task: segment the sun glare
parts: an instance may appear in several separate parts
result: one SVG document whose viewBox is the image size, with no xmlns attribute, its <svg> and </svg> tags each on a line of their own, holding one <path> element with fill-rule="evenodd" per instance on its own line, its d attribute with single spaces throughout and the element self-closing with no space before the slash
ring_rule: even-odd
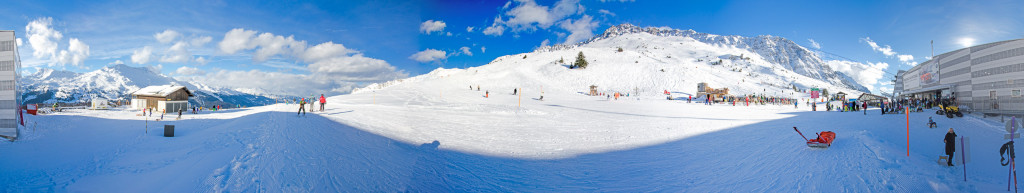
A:
<svg viewBox="0 0 1024 193">
<path fill-rule="evenodd" d="M 958 43 L 963 47 L 969 47 L 973 45 L 974 45 L 975 39 L 968 37 L 963 37 L 958 40 Z"/>
</svg>

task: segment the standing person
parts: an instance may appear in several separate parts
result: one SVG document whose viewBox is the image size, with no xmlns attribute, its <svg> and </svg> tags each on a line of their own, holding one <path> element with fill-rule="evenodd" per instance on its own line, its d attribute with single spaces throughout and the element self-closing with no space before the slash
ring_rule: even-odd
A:
<svg viewBox="0 0 1024 193">
<path fill-rule="evenodd" d="M 692 97 L 692 95 L 688 95 L 688 98 L 687 103 L 691 103 Z"/>
<path fill-rule="evenodd" d="M 947 161 L 948 166 L 953 166 L 952 162 L 954 153 L 955 151 L 955 141 L 957 136 L 953 129 L 954 128 L 950 128 L 944 138 L 945 147 L 945 151 L 948 156 Z"/>
<path fill-rule="evenodd" d="M 179 108 L 178 112 L 178 116 L 177 119 L 180 120 L 183 112 L 183 108 Z"/>
<path fill-rule="evenodd" d="M 302 100 L 298 103 L 301 105 L 299 105 L 300 107 L 297 113 L 297 115 L 301 113 L 303 115 L 305 114 L 305 110 L 304 107 L 306 103 L 304 99 L 300 99 Z"/>
<path fill-rule="evenodd" d="M 866 102 L 863 102 L 862 105 L 863 109 L 862 110 L 864 115 L 866 115 L 866 112 L 867 106 Z"/>
<path fill-rule="evenodd" d="M 326 100 L 323 94 L 321 94 L 321 96 L 319 100 L 321 106 L 320 107 L 320 111 L 323 112 L 324 110 L 324 106 L 326 102 Z"/>
<path fill-rule="evenodd" d="M 514 90 L 513 95 L 517 95 L 517 88 L 514 88 Z"/>
</svg>

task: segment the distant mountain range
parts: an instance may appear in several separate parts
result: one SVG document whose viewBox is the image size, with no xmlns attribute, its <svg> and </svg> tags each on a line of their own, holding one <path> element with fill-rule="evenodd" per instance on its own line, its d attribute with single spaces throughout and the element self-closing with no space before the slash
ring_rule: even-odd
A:
<svg viewBox="0 0 1024 193">
<path fill-rule="evenodd" d="M 186 86 L 195 96 L 189 100 L 192 105 L 210 106 L 215 105 L 232 106 L 236 105 L 251 106 L 265 105 L 275 102 L 273 95 L 260 94 L 257 89 L 232 89 L 215 87 L 197 82 L 183 81 L 157 73 L 143 67 L 133 67 L 121 64 L 105 67 L 91 72 L 79 73 L 42 68 L 34 74 L 24 75 L 20 82 L 24 104 L 37 103 L 52 103 L 56 102 L 71 103 L 88 102 L 95 98 L 99 98 L 111 100 L 130 99 L 131 93 L 147 86 L 162 85 L 179 85 Z"/>
</svg>

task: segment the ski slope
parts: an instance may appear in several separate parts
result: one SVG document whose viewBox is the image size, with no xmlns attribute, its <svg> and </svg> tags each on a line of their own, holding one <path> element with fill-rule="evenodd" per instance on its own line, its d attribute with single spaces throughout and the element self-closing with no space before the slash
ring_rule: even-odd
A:
<svg viewBox="0 0 1024 193">
<path fill-rule="evenodd" d="M 534 100 L 540 91 L 525 90 L 521 100 L 509 92 L 492 92 L 484 99 L 484 92 L 462 88 L 432 90 L 445 87 L 426 81 L 416 87 L 399 85 L 386 89 L 328 98 L 327 111 L 296 116 L 297 106 L 283 104 L 187 115 L 181 120 L 156 121 L 127 110 L 94 111 L 82 110 L 27 117 L 28 125 L 19 141 L 0 143 L 0 190 L 7 192 L 260 192 L 448 192 L 452 191 L 515 192 L 579 192 L 602 191 L 620 192 L 661 191 L 718 192 L 1005 192 L 1007 169 L 998 165 L 997 148 L 1004 142 L 1001 122 L 969 116 L 949 120 L 929 112 L 910 114 L 910 156 L 906 155 L 905 115 L 879 115 L 877 108 L 866 112 L 812 112 L 806 105 L 756 106 L 707 105 L 666 100 L 660 97 L 624 97 L 616 100 L 570 93 L 546 93 L 544 101 Z M 961 136 L 972 137 L 972 161 L 967 164 L 967 182 L 963 181 L 963 167 L 943 167 L 934 162 L 942 152 L 942 137 L 950 126 Z M 837 133 L 836 141 L 829 149 L 810 149 L 791 128 L 797 126 L 806 134 L 829 129 Z M 162 138 L 160 129 L 165 123 L 177 126 L 176 138 Z M 924 122 L 933 115 L 940 128 L 928 129 Z"/>
</svg>

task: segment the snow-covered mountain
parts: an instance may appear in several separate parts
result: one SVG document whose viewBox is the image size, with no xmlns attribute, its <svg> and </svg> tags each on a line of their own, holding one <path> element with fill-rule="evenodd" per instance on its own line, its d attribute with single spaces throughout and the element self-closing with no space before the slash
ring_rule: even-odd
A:
<svg viewBox="0 0 1024 193">
<path fill-rule="evenodd" d="M 181 81 L 152 71 L 143 67 L 133 67 L 121 64 L 102 68 L 91 72 L 79 73 L 49 69 L 41 69 L 36 73 L 25 76 L 21 79 L 24 103 L 48 103 L 59 102 L 70 103 L 87 102 L 94 98 L 101 98 L 114 100 L 119 99 L 128 99 L 131 93 L 147 86 L 172 84 L 186 86 L 196 96 L 189 100 L 191 104 L 204 106 L 217 105 L 231 106 L 236 105 L 252 106 L 269 104 L 275 102 L 272 98 L 258 94 L 254 91 L 244 92 L 233 89 L 215 87 L 193 81 Z"/>
<path fill-rule="evenodd" d="M 865 87 L 857 83 L 854 79 L 847 75 L 832 69 L 815 53 L 799 45 L 792 41 L 778 36 L 762 35 L 755 37 L 748 37 L 733 35 L 727 36 L 696 32 L 692 30 L 683 30 L 667 28 L 649 27 L 644 28 L 629 24 L 621 24 L 609 28 L 603 33 L 588 40 L 575 45 L 559 45 L 540 48 L 542 50 L 553 50 L 570 48 L 628 34 L 645 33 L 660 36 L 669 36 L 688 37 L 700 42 L 721 47 L 733 47 L 747 50 L 757 54 L 770 63 L 777 64 L 786 69 L 808 77 L 849 88 L 863 92 L 871 92 Z"/>
<path fill-rule="evenodd" d="M 396 85 L 411 84 L 423 87 L 437 86 L 435 82 L 446 84 L 480 85 L 487 89 L 511 92 L 515 88 L 530 88 L 549 92 L 575 93 L 586 92 L 590 85 L 598 86 L 599 91 L 656 95 L 665 90 L 687 94 L 697 94 L 697 83 L 708 82 L 712 88 L 729 88 L 732 94 L 762 94 L 786 97 L 800 97 L 802 93 L 795 93 L 793 89 L 824 88 L 833 93 L 842 91 L 854 96 L 868 90 L 848 76 L 832 70 L 814 53 L 784 38 L 773 36 L 746 37 L 738 36 L 723 36 L 684 30 L 647 27 L 643 28 L 627 24 L 622 24 L 611 28 L 587 41 L 578 44 L 541 47 L 529 53 L 502 56 L 485 65 L 466 69 L 439 69 L 424 75 L 381 83 L 354 90 L 353 93 L 383 89 Z M 581 51 L 590 65 L 585 69 L 569 69 Z M 417 86 L 402 86 L 402 90 Z"/>
</svg>

